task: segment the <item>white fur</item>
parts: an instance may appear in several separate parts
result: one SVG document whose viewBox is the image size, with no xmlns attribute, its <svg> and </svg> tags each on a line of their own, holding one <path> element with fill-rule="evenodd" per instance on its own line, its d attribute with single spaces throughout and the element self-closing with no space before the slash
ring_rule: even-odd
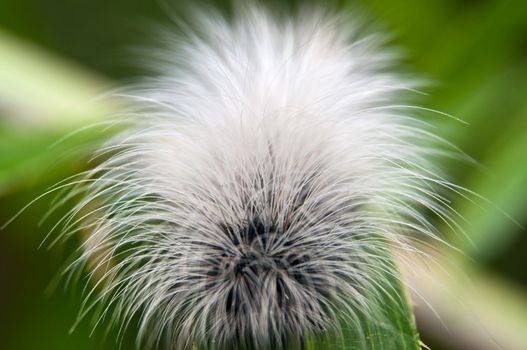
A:
<svg viewBox="0 0 527 350">
<path fill-rule="evenodd" d="M 226 346 L 280 347 L 317 333 L 334 331 L 342 318 L 360 328 L 359 318 L 365 314 L 376 315 L 382 306 L 378 285 L 383 278 L 391 244 L 413 250 L 410 240 L 419 235 L 435 238 L 435 231 L 420 212 L 423 207 L 450 221 L 444 200 L 436 188 L 450 185 L 435 174 L 429 159 L 440 151 L 425 145 L 434 138 L 423 124 L 407 115 L 409 110 L 400 102 L 401 94 L 414 86 L 386 70 L 391 67 L 391 55 L 379 48 L 374 37 L 357 38 L 357 29 L 346 20 L 312 10 L 287 21 L 279 21 L 260 7 L 240 10 L 231 23 L 217 15 L 200 16 L 201 35 L 192 31 L 184 41 L 169 35 L 151 63 L 159 74 L 127 95 L 132 111 L 126 115 L 126 130 L 100 151 L 109 157 L 77 183 L 71 194 L 84 193 L 84 198 L 66 219 L 66 232 L 73 233 L 79 221 L 81 229 L 90 232 L 74 267 L 91 264 L 92 275 L 104 268 L 87 300 L 86 309 L 102 303 L 116 325 L 125 328 L 134 315 L 140 315 L 140 338 L 147 347 L 163 344 L 175 349 L 214 343 Z"/>
</svg>

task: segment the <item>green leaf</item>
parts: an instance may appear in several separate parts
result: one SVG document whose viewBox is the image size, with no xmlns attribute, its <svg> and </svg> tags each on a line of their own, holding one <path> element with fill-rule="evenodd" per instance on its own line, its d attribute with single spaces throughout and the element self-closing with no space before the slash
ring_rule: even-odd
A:
<svg viewBox="0 0 527 350">
<path fill-rule="evenodd" d="M 24 186 L 33 185 L 73 173 L 72 169 L 79 166 L 79 160 L 89 153 L 94 142 L 103 136 L 101 132 L 94 129 L 85 130 L 88 126 L 93 125 L 116 110 L 115 101 L 108 98 L 95 98 L 110 86 L 97 76 L 87 72 L 71 63 L 10 36 L 0 30 L 0 196 Z"/>
<path fill-rule="evenodd" d="M 312 341 L 309 349 L 339 349 L 388 350 L 420 350 L 420 342 L 413 315 L 405 289 L 398 277 L 399 273 L 395 265 L 387 262 L 384 271 L 386 271 L 382 277 L 382 281 L 377 282 L 379 286 L 377 291 L 371 291 L 379 293 L 383 301 L 381 315 L 372 317 L 369 313 L 361 315 L 361 323 L 358 327 L 348 324 L 341 324 L 342 336 L 330 338 L 322 336 Z"/>
</svg>

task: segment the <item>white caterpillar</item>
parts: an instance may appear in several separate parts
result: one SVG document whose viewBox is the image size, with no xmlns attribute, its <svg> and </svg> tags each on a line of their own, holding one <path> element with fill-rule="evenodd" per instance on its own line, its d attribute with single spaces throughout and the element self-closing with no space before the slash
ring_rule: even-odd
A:
<svg viewBox="0 0 527 350">
<path fill-rule="evenodd" d="M 199 33 L 193 32 L 184 40 L 167 35 L 164 48 L 159 50 L 152 64 L 159 74 L 128 95 L 131 111 L 126 115 L 126 129 L 102 151 L 110 155 L 72 191 L 84 193 L 84 198 L 72 212 L 69 223 L 88 209 L 80 228 L 90 232 L 75 266 L 97 263 L 92 272 L 105 268 L 90 296 L 95 304 L 103 304 L 118 327 L 125 327 L 135 316 L 140 315 L 139 337 L 146 348 L 162 345 L 178 350 L 198 345 L 249 348 L 282 347 L 318 333 L 335 331 L 340 319 L 360 327 L 359 314 L 375 317 L 382 306 L 378 283 L 385 275 L 386 252 L 394 245 L 412 250 L 409 242 L 416 233 L 435 238 L 434 229 L 420 212 L 422 207 L 448 218 L 436 187 L 449 187 L 432 169 L 429 159 L 440 151 L 424 145 L 433 138 L 422 124 L 409 116 L 399 101 L 401 93 L 414 85 L 389 72 L 392 56 L 379 48 L 374 37 L 357 38 L 358 30 L 346 20 L 320 12 L 307 11 L 289 20 L 276 20 L 271 13 L 255 6 L 239 10 L 231 21 L 213 13 L 201 18 Z"/>
</svg>

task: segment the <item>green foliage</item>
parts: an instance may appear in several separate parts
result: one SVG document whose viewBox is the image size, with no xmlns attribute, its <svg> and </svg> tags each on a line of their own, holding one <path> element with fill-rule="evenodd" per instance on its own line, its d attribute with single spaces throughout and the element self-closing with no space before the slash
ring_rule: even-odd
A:
<svg viewBox="0 0 527 350">
<path fill-rule="evenodd" d="M 312 349 L 340 349 L 387 350 L 417 350 L 420 348 L 419 341 L 419 336 L 416 329 L 413 314 L 406 298 L 406 292 L 397 277 L 398 272 L 395 266 L 391 265 L 385 267 L 387 273 L 383 276 L 383 280 L 378 282 L 379 288 L 378 293 L 383 297 L 382 314 L 379 319 L 375 318 L 367 314 L 361 316 L 361 325 L 346 324 L 342 324 L 343 333 L 338 337 L 331 338 L 325 337 L 314 340 L 312 344 Z"/>
</svg>

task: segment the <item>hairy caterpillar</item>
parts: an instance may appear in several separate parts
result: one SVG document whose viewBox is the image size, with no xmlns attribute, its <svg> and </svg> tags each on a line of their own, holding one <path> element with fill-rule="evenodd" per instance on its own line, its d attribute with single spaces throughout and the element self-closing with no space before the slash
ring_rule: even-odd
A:
<svg viewBox="0 0 527 350">
<path fill-rule="evenodd" d="M 125 326 L 136 316 L 140 316 L 139 337 L 145 347 L 191 348 L 195 344 L 206 347 L 245 348 L 288 347 L 318 333 L 337 332 L 340 320 L 360 328 L 360 316 L 382 317 L 383 300 L 377 283 L 385 277 L 390 246 L 413 250 L 410 241 L 419 235 L 436 238 L 434 229 L 421 212 L 422 207 L 448 219 L 438 188 L 450 186 L 435 171 L 431 160 L 438 150 L 427 142 L 434 139 L 424 124 L 411 117 L 399 101 L 403 92 L 413 88 L 414 83 L 391 72 L 392 56 L 380 47 L 375 37 L 358 37 L 360 30 L 344 18 L 321 11 L 307 11 L 288 19 L 276 20 L 272 13 L 254 5 L 238 10 L 231 21 L 213 13 L 198 15 L 200 31 L 190 31 L 184 40 L 166 33 L 164 48 L 158 49 L 151 63 L 157 74 L 126 94 L 130 106 L 125 118 L 125 129 L 101 150 L 108 157 L 74 186 L 73 194 L 83 193 L 83 198 L 66 219 L 66 233 L 80 220 L 80 229 L 90 232 L 74 268 L 92 264 L 92 273 L 105 267 L 92 292 L 93 304 L 102 304 L 118 326 Z"/>
</svg>

